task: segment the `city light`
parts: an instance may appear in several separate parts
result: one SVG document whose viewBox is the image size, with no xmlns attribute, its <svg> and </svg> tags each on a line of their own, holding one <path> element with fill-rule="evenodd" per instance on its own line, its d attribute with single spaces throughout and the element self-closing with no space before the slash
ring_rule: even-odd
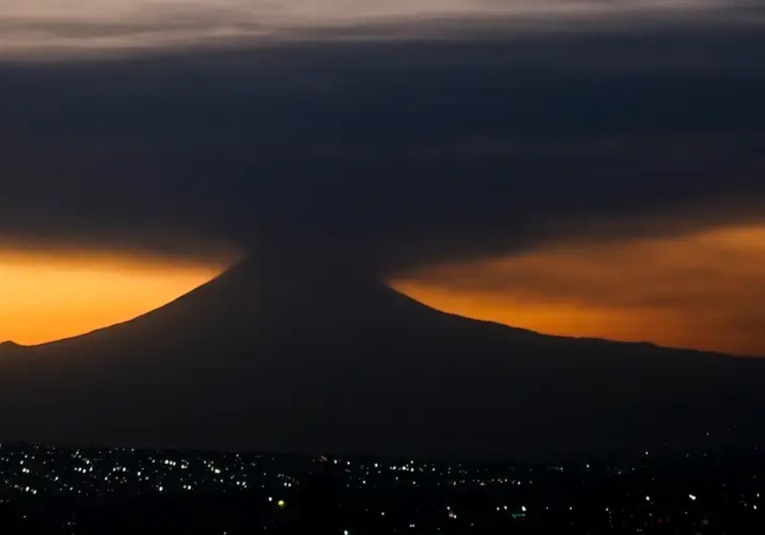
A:
<svg viewBox="0 0 765 535">
<path fill-rule="evenodd" d="M 706 484 L 723 492 L 704 493 L 704 508 L 689 507 L 689 502 L 701 501 L 701 496 L 687 492 L 688 484 L 704 473 L 704 465 L 691 464 L 674 470 L 671 480 L 655 474 L 641 454 L 629 464 L 611 466 L 595 477 L 599 485 L 608 485 L 604 491 L 588 494 L 589 476 L 585 470 L 555 471 L 564 491 L 558 494 L 536 493 L 528 495 L 519 503 L 517 481 L 522 472 L 524 481 L 537 486 L 549 478 L 550 467 L 517 469 L 514 465 L 500 465 L 488 469 L 445 463 L 414 462 L 405 474 L 389 470 L 393 463 L 377 458 L 374 463 L 354 460 L 350 466 L 342 459 L 343 473 L 335 482 L 352 492 L 362 485 L 392 498 L 365 504 L 359 512 L 363 518 L 372 515 L 391 532 L 414 532 L 426 526 L 433 526 L 433 533 L 466 530 L 479 526 L 479 522 L 499 523 L 510 532 L 516 531 L 513 525 L 555 522 L 556 512 L 567 511 L 568 524 L 577 528 L 607 520 L 612 529 L 627 526 L 634 532 L 650 533 L 653 526 L 660 522 L 665 525 L 682 521 L 703 528 L 710 510 L 747 509 L 751 515 L 759 514 L 759 487 L 738 487 L 741 473 Z M 232 492 L 261 493 L 263 502 L 273 505 L 259 514 L 272 515 L 270 523 L 290 523 L 302 514 L 301 507 L 290 511 L 292 498 L 303 495 L 310 472 L 276 456 L 216 454 L 212 453 L 127 450 L 122 449 L 72 450 L 37 446 L 0 444 L 0 467 L 4 467 L 4 480 L 0 480 L 0 502 L 17 494 L 21 500 L 39 496 L 60 496 L 86 500 L 117 497 L 128 488 L 137 495 L 161 494 L 163 500 L 197 500 L 196 496 L 232 496 Z M 444 496 L 453 505 L 414 503 L 420 511 L 415 519 L 395 506 L 399 491 L 411 488 L 412 481 L 416 481 L 421 492 Z M 620 490 L 624 476 L 647 469 L 653 486 L 664 489 L 660 495 L 640 493 L 640 486 Z M 489 490 L 500 501 L 470 505 L 458 499 L 462 492 L 480 489 L 483 493 Z M 347 523 L 346 529 L 338 529 L 339 535 L 364 534 L 362 527 Z M 616 496 L 613 491 L 633 500 L 615 508 L 610 500 Z M 577 500 L 583 503 L 575 516 L 573 503 Z M 760 474 L 746 474 L 755 484 Z M 549 513 L 529 516 L 531 510 Z"/>
</svg>

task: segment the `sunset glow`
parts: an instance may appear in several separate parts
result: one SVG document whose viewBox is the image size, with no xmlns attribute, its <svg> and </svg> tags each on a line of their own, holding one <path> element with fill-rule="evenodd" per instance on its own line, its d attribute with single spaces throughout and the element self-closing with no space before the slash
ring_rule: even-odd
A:
<svg viewBox="0 0 765 535">
<path fill-rule="evenodd" d="M 414 298 L 444 311 L 557 335 L 603 338 L 624 341 L 646 341 L 669 346 L 721 351 L 745 355 L 765 356 L 762 334 L 765 330 L 762 307 L 765 302 L 765 226 L 720 228 L 682 237 L 643 239 L 614 243 L 582 242 L 554 245 L 528 253 L 485 261 L 458 263 L 436 266 L 393 281 L 393 286 Z"/>
<path fill-rule="evenodd" d="M 11 340 L 21 344 L 37 344 L 77 335 L 130 319 L 163 305 L 215 277 L 226 266 L 220 265 L 181 265 L 167 261 L 138 259 L 122 256 L 110 256 L 86 254 L 29 254 L 0 250 L 0 341 Z"/>
</svg>

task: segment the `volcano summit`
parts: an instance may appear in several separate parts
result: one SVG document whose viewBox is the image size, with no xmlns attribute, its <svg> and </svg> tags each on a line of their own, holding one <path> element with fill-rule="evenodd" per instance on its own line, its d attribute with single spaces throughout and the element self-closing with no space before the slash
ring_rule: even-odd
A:
<svg viewBox="0 0 765 535">
<path fill-rule="evenodd" d="M 398 293 L 373 277 L 365 277 L 347 266 L 291 256 L 274 259 L 247 259 L 202 287 L 147 315 L 82 336 L 34 347 L 0 345 L 0 439 L 40 441 L 61 444 L 82 444 L 435 455 L 527 456 L 577 452 L 615 451 L 667 442 L 685 445 L 725 440 L 734 424 L 764 416 L 765 361 L 636 344 L 554 337 L 442 313 Z M 747 439 L 758 439 L 759 430 L 753 429 Z"/>
</svg>

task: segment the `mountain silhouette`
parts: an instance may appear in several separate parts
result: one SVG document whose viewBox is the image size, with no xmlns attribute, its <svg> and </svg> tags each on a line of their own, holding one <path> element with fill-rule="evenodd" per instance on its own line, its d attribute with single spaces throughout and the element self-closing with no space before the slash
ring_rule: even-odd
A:
<svg viewBox="0 0 765 535">
<path fill-rule="evenodd" d="M 667 442 L 686 446 L 762 438 L 757 422 L 765 413 L 765 397 L 762 393 L 765 361 L 651 346 L 549 336 L 438 312 L 403 295 L 351 265 L 307 255 L 288 254 L 275 258 L 247 259 L 210 282 L 159 309 L 136 319 L 78 337 L 34 347 L 0 346 L 0 440 L 26 440 L 60 444 L 145 446 L 434 455 L 540 456 L 579 452 L 614 451 Z"/>
</svg>

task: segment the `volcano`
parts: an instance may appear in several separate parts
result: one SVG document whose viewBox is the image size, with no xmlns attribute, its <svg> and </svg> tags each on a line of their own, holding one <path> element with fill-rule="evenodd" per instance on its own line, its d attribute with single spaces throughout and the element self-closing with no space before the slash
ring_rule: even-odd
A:
<svg viewBox="0 0 765 535">
<path fill-rule="evenodd" d="M 372 454 L 522 456 L 613 451 L 665 443 L 691 446 L 762 438 L 757 422 L 765 413 L 765 361 L 636 344 L 555 337 L 442 313 L 398 293 L 379 280 L 340 264 L 293 257 L 285 261 L 248 259 L 203 286 L 161 308 L 133 320 L 75 338 L 33 347 L 0 345 L 0 439 L 71 445 L 107 445 Z"/>
</svg>

